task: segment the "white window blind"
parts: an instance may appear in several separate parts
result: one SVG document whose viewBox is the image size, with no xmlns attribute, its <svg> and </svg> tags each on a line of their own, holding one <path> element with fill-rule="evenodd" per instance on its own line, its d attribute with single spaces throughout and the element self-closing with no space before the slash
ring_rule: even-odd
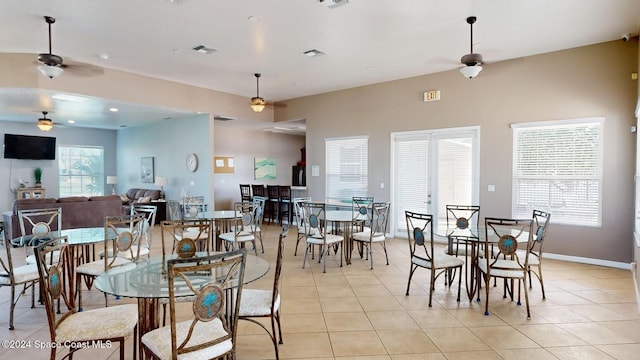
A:
<svg viewBox="0 0 640 360">
<path fill-rule="evenodd" d="M 326 198 L 350 202 L 353 196 L 366 196 L 368 192 L 368 137 L 351 137 L 349 138 L 339 138 L 325 139 L 326 162 Z"/>
<path fill-rule="evenodd" d="M 428 180 L 429 178 L 429 149 L 430 143 L 428 135 L 405 135 L 396 137 L 395 150 L 395 198 L 396 208 L 395 215 L 396 221 L 395 228 L 406 236 L 406 223 L 405 210 L 424 213 L 428 212 L 427 205 L 428 193 L 430 192 Z"/>
<path fill-rule="evenodd" d="M 566 121 L 555 121 L 545 125 L 541 123 L 529 124 L 518 124 L 513 126 L 514 136 L 513 197 L 512 211 L 514 218 L 530 217 L 533 209 L 550 211 L 554 222 L 578 225 L 601 226 L 602 174 L 602 130 L 603 118 L 591 118 Z"/>
<path fill-rule="evenodd" d="M 80 196 L 89 196 L 104 195 L 104 185 L 105 181 L 104 172 L 104 151 L 102 147 L 66 146 L 60 146 L 58 150 L 59 158 L 59 197 Z"/>
</svg>

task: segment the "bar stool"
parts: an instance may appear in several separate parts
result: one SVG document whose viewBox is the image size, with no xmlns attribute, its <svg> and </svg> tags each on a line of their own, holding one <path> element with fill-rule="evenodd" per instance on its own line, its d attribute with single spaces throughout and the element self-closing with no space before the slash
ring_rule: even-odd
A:
<svg viewBox="0 0 640 360">
<path fill-rule="evenodd" d="M 292 205 L 293 206 L 291 195 L 291 187 L 287 185 L 288 186 L 278 186 L 279 201 L 278 214 L 278 220 L 280 224 L 283 224 L 283 219 L 286 215 L 287 223 L 291 225 L 291 216 L 293 213 Z"/>
<path fill-rule="evenodd" d="M 267 215 L 270 222 L 277 222 L 279 218 L 280 199 L 279 198 L 279 185 L 267 185 L 266 187 L 267 191 L 268 201 L 267 200 L 268 208 L 265 215 Z"/>
<path fill-rule="evenodd" d="M 248 184 L 239 184 L 240 188 L 241 196 L 241 202 L 250 202 L 252 201 L 251 190 L 251 186 Z"/>
</svg>

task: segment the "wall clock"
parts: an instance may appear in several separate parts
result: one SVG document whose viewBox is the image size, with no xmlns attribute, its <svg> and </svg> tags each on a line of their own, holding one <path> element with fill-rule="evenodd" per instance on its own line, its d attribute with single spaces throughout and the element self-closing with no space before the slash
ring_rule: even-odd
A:
<svg viewBox="0 0 640 360">
<path fill-rule="evenodd" d="M 188 171 L 193 172 L 197 171 L 198 165 L 198 158 L 196 154 L 194 153 L 190 153 L 189 155 L 188 153 L 186 160 L 186 164 Z"/>
</svg>

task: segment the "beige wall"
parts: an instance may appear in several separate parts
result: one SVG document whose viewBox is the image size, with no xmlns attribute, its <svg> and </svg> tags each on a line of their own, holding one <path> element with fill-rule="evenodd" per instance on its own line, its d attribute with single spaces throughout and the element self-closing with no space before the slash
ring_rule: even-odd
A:
<svg viewBox="0 0 640 360">
<path fill-rule="evenodd" d="M 217 126 L 214 139 L 214 156 L 233 156 L 235 163 L 235 174 L 220 174 L 214 175 L 215 198 L 215 208 L 220 210 L 231 209 L 234 202 L 240 201 L 240 195 L 239 184 L 287 185 L 291 185 L 292 177 L 292 166 L 301 160 L 300 149 L 305 146 L 305 137 L 267 132 L 263 130 L 259 130 L 240 127 L 222 126 Z M 267 181 L 254 179 L 254 157 L 268 157 L 276 159 L 276 179 Z"/>
<path fill-rule="evenodd" d="M 369 187 L 371 195 L 383 201 L 390 198 L 390 188 L 379 189 L 379 182 L 390 183 L 390 132 L 444 128 L 477 125 L 481 126 L 480 155 L 480 203 L 483 216 L 511 216 L 512 132 L 509 125 L 513 123 L 598 116 L 605 116 L 604 142 L 603 223 L 601 228 L 592 228 L 551 224 L 546 251 L 553 253 L 627 263 L 632 261 L 633 197 L 633 179 L 635 164 L 635 136 L 629 131 L 634 122 L 634 111 L 638 94 L 638 85 L 630 79 L 630 74 L 638 70 L 638 42 L 615 41 L 596 45 L 485 65 L 483 72 L 473 80 L 465 79 L 457 70 L 290 100 L 287 108 L 276 109 L 276 120 L 307 118 L 307 166 L 320 165 L 320 177 L 308 177 L 309 194 L 315 198 L 324 198 L 324 138 L 369 134 L 369 164 Z M 422 101 L 423 91 L 441 89 L 441 101 L 428 103 Z M 496 185 L 496 192 L 486 192 L 489 184 Z"/>
</svg>

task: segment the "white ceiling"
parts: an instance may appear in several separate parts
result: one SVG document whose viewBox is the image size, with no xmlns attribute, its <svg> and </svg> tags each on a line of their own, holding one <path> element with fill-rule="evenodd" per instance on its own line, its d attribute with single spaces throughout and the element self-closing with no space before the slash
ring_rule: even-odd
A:
<svg viewBox="0 0 640 360">
<path fill-rule="evenodd" d="M 256 94 L 255 72 L 262 73 L 259 94 L 267 100 L 276 101 L 454 69 L 461 66 L 460 57 L 469 52 L 469 26 L 464 19 L 473 14 L 479 19 L 474 26 L 474 51 L 482 54 L 486 63 L 484 72 L 489 72 L 493 62 L 619 39 L 626 33 L 637 34 L 640 28 L 640 0 L 393 0 L 350 0 L 347 4 L 331 9 L 316 0 L 23 0 L 0 2 L 0 51 L 35 54 L 47 51 L 47 28 L 43 15 L 54 16 L 57 21 L 52 27 L 53 53 L 62 56 L 66 62 L 83 62 L 92 76 L 100 76 L 100 67 L 107 67 L 217 90 L 250 98 Z M 42 91 L 20 94 L 7 90 L 0 93 L 0 106 L 19 99 L 23 106 L 17 110 L 0 107 L 0 117 L 26 121 L 41 110 Z M 212 54 L 200 54 L 191 49 L 199 44 L 218 49 Z M 302 54 L 309 49 L 321 50 L 325 55 L 311 58 Z M 95 103 L 92 109 L 104 109 L 109 105 L 102 99 L 89 99 Z M 96 119 L 114 115 L 105 110 L 96 110 Z M 70 109 L 53 109 L 61 117 Z M 60 76 L 73 76 L 70 69 Z M 146 109 L 152 119 L 155 109 Z"/>
</svg>

